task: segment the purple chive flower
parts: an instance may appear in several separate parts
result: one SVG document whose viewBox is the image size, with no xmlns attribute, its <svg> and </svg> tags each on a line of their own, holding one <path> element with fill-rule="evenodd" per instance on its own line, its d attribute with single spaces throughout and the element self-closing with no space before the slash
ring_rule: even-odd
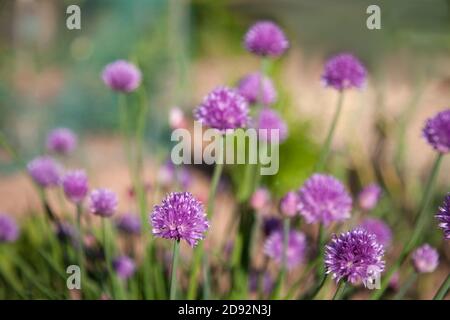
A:
<svg viewBox="0 0 450 320">
<path fill-rule="evenodd" d="M 277 93 L 271 80 L 267 77 L 262 77 L 261 73 L 257 72 L 247 75 L 240 80 L 237 89 L 240 94 L 247 100 L 249 104 L 254 104 L 261 103 L 266 106 L 273 104 L 277 98 Z"/>
<path fill-rule="evenodd" d="M 269 190 L 263 187 L 260 187 L 253 193 L 250 199 L 250 204 L 253 209 L 258 212 L 260 212 L 269 207 L 270 205 L 271 196 Z"/>
<path fill-rule="evenodd" d="M 415 250 L 412 255 L 413 264 L 416 272 L 421 273 L 429 273 L 433 272 L 437 268 L 439 261 L 439 255 L 436 249 L 427 244 L 425 244 Z"/>
<path fill-rule="evenodd" d="M 306 253 L 306 248 L 307 244 L 305 235 L 299 231 L 290 230 L 289 235 L 287 253 L 287 269 L 293 269 L 304 261 Z M 279 264 L 283 263 L 282 262 L 283 256 L 283 232 L 280 230 L 275 231 L 269 236 L 264 245 L 264 253 L 275 261 Z"/>
<path fill-rule="evenodd" d="M 332 87 L 337 90 L 341 91 L 346 89 L 357 88 L 361 88 L 364 86 L 366 79 L 366 70 L 363 64 L 354 56 L 348 53 L 342 53 L 330 58 L 326 63 L 322 78 L 324 84 L 328 87 Z"/>
<path fill-rule="evenodd" d="M 432 118 L 428 119 L 425 126 L 423 130 L 423 134 L 428 143 L 437 151 L 444 154 L 450 152 L 450 108 L 440 112 Z"/>
<path fill-rule="evenodd" d="M 58 154 L 66 155 L 72 152 L 76 148 L 77 142 L 77 138 L 74 132 L 67 128 L 57 128 L 50 132 L 47 138 L 46 145 L 48 151 L 57 153 Z"/>
<path fill-rule="evenodd" d="M 114 91 L 129 93 L 137 89 L 141 82 L 141 73 L 139 69 L 133 64 L 124 60 L 118 60 L 107 65 L 104 69 L 102 75 L 103 82 Z"/>
<path fill-rule="evenodd" d="M 36 158 L 29 162 L 27 166 L 28 172 L 32 178 L 35 183 L 44 188 L 56 186 L 60 184 L 61 180 L 61 175 L 63 170 L 61 165 L 52 158 L 47 156 L 41 156 Z"/>
<path fill-rule="evenodd" d="M 305 182 L 303 186 L 298 192 L 298 196 L 299 202 L 298 209 L 300 213 L 305 219 L 307 223 L 313 223 L 318 222 L 327 225 L 334 221 L 340 221 L 349 218 L 352 207 L 352 199 L 341 182 L 332 176 L 321 174 L 314 174 Z"/>
<path fill-rule="evenodd" d="M 332 278 L 338 282 L 342 279 L 354 284 L 360 281 L 364 281 L 373 276 L 375 271 L 378 274 L 384 271 L 385 265 L 383 258 L 384 253 L 383 246 L 377 242 L 375 235 L 372 234 L 363 229 L 356 229 L 351 231 L 340 234 L 339 236 L 333 235 L 330 243 L 325 248 L 325 265 L 327 274 L 332 274 Z"/>
<path fill-rule="evenodd" d="M 86 174 L 83 170 L 75 170 L 69 172 L 65 174 L 62 180 L 63 189 L 66 196 L 71 202 L 75 203 L 79 203 L 83 201 L 86 196 L 88 192 L 88 180 Z"/>
<path fill-rule="evenodd" d="M 380 219 L 372 218 L 366 218 L 360 225 L 359 227 L 376 236 L 377 241 L 385 247 L 385 248 L 389 246 L 391 242 L 392 237 L 392 233 L 391 230 L 388 225 L 381 220 Z"/>
<path fill-rule="evenodd" d="M 259 138 L 264 141 L 270 142 L 272 139 L 272 135 L 278 134 L 278 141 L 283 142 L 287 137 L 288 133 L 288 129 L 286 124 L 276 111 L 265 106 L 260 112 L 257 121 L 257 127 L 259 131 Z M 261 130 L 265 128 L 267 130 Z"/>
<path fill-rule="evenodd" d="M 116 226 L 118 229 L 120 231 L 127 234 L 133 234 L 137 235 L 141 233 L 141 223 L 140 218 L 136 215 L 131 213 L 127 213 L 119 217 L 116 222 Z"/>
<path fill-rule="evenodd" d="M 266 56 L 277 57 L 283 54 L 289 48 L 289 43 L 284 33 L 280 27 L 271 21 L 260 21 L 251 26 L 245 36 L 244 41 L 245 48 L 250 52 L 260 56 Z"/>
<path fill-rule="evenodd" d="M 199 240 L 203 239 L 209 226 L 202 204 L 194 198 L 192 194 L 188 192 L 174 192 L 168 194 L 161 204 L 155 206 L 151 215 L 151 223 L 153 227 L 153 235 L 157 237 L 178 240 L 184 240 L 192 247 L 196 246 Z"/>
<path fill-rule="evenodd" d="M 204 99 L 201 105 L 197 107 L 194 113 L 195 119 L 208 127 L 217 129 L 224 133 L 228 129 L 234 129 L 246 127 L 249 121 L 249 109 L 247 101 L 236 90 L 225 87 L 218 87 L 208 94 Z"/>
<path fill-rule="evenodd" d="M 276 217 L 265 217 L 263 220 L 263 231 L 265 235 L 266 236 L 270 236 L 274 231 L 281 230 L 282 226 L 282 220 Z"/>
<path fill-rule="evenodd" d="M 113 267 L 119 278 L 125 280 L 131 277 L 135 272 L 136 268 L 135 263 L 130 257 L 126 256 L 119 256 L 113 260 Z"/>
<path fill-rule="evenodd" d="M 382 191 L 380 187 L 375 184 L 371 184 L 362 189 L 358 196 L 358 203 L 361 209 L 368 211 L 369 211 L 375 208 L 379 201 L 381 197 Z"/>
<path fill-rule="evenodd" d="M 289 191 L 280 201 L 280 211 L 284 216 L 291 217 L 295 216 L 295 215 L 298 211 L 298 198 L 296 193 L 292 191 Z"/>
<path fill-rule="evenodd" d="M 118 203 L 117 195 L 113 192 L 107 189 L 94 189 L 90 194 L 90 211 L 94 214 L 103 217 L 111 217 L 115 213 Z"/>
<path fill-rule="evenodd" d="M 450 193 L 448 193 L 445 198 L 444 201 L 443 205 L 439 208 L 439 212 L 436 216 L 439 222 L 439 226 L 444 232 L 444 237 L 446 240 L 450 240 Z"/>
<path fill-rule="evenodd" d="M 0 243 L 9 242 L 13 242 L 17 240 L 19 236 L 19 228 L 17 224 L 13 218 L 5 214 L 0 214 Z"/>
</svg>

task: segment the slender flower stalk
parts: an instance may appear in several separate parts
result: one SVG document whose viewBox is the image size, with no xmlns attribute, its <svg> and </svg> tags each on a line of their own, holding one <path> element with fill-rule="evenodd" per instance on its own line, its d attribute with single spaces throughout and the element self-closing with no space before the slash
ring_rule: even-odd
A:
<svg viewBox="0 0 450 320">
<path fill-rule="evenodd" d="M 172 264 L 171 276 L 170 287 L 170 300 L 174 300 L 176 299 L 177 281 L 178 281 L 176 276 L 178 264 L 179 256 L 179 248 L 180 242 L 181 241 L 177 240 L 173 243 Z"/>
<path fill-rule="evenodd" d="M 449 291 L 450 287 L 450 272 L 446 279 L 443 283 L 434 297 L 433 300 L 443 300 L 446 296 Z"/>
<path fill-rule="evenodd" d="M 324 143 L 321 149 L 320 153 L 319 158 L 315 166 L 314 171 L 323 171 L 324 167 L 326 166 L 326 162 L 329 155 L 332 141 L 338 122 L 341 113 L 344 97 L 344 92 L 339 90 L 338 97 L 337 106 L 328 132 Z"/>
<path fill-rule="evenodd" d="M 395 296 L 394 295 L 394 300 L 402 300 L 407 292 L 416 281 L 418 277 L 418 273 L 414 271 L 413 270 L 403 285 L 399 290 Z"/>
<path fill-rule="evenodd" d="M 427 210 L 431 197 L 433 189 L 443 157 L 443 153 L 439 153 L 435 161 L 431 172 L 427 181 L 419 208 L 420 208 L 417 217 L 415 227 L 409 241 L 403 248 L 397 261 L 389 269 L 389 270 L 383 278 L 380 289 L 375 291 L 370 298 L 374 300 L 380 299 L 388 287 L 392 277 L 404 262 L 413 248 L 415 247 L 420 239 L 422 233 L 428 223 L 430 218 L 427 214 Z"/>
<path fill-rule="evenodd" d="M 341 280 L 338 284 L 336 291 L 333 297 L 333 300 L 342 300 L 346 287 L 346 282 L 343 280 Z"/>
</svg>

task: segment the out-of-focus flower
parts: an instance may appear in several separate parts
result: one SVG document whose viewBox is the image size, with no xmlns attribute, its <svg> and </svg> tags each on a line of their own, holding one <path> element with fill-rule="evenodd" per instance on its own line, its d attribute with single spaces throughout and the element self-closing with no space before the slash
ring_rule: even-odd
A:
<svg viewBox="0 0 450 320">
<path fill-rule="evenodd" d="M 151 215 L 151 223 L 153 227 L 153 236 L 180 241 L 184 240 L 192 247 L 196 246 L 199 240 L 204 239 L 205 233 L 209 226 L 202 204 L 194 198 L 192 194 L 188 192 L 174 192 L 168 194 L 161 204 L 155 206 Z"/>
<path fill-rule="evenodd" d="M 119 278 L 125 280 L 131 277 L 135 273 L 135 269 L 136 269 L 135 263 L 130 257 L 126 256 L 119 256 L 113 260 L 113 267 Z"/>
<path fill-rule="evenodd" d="M 287 268 L 292 269 L 296 267 L 304 261 L 306 253 L 306 248 L 307 244 L 305 235 L 299 231 L 290 230 L 288 240 L 288 245 L 286 253 L 287 261 Z M 283 233 L 280 229 L 279 231 L 275 231 L 269 236 L 264 245 L 264 251 L 266 255 L 273 259 L 279 264 L 283 263 L 282 262 L 283 256 Z"/>
<path fill-rule="evenodd" d="M 249 291 L 253 293 L 254 293 L 258 292 L 258 288 L 262 285 L 262 290 L 265 296 L 269 295 L 272 291 L 274 286 L 274 280 L 270 273 L 266 271 L 262 274 L 258 271 L 251 271 L 249 277 Z M 261 281 L 262 283 L 259 282 Z"/>
<path fill-rule="evenodd" d="M 439 210 L 438 214 L 436 216 L 439 222 L 439 226 L 444 232 L 444 237 L 446 240 L 450 240 L 450 193 L 448 193 L 445 198 L 443 203 Z"/>
<path fill-rule="evenodd" d="M 352 207 L 352 199 L 342 183 L 332 176 L 321 174 L 313 174 L 304 184 L 298 193 L 298 198 L 299 202 L 298 209 L 300 213 L 305 219 L 307 223 L 312 223 L 319 222 L 327 225 L 332 222 L 344 220 L 349 218 Z"/>
<path fill-rule="evenodd" d="M 346 89 L 357 88 L 361 88 L 364 86 L 366 79 L 366 70 L 363 64 L 354 56 L 348 53 L 341 53 L 329 59 L 326 63 L 322 78 L 324 84 L 328 87 L 332 87 L 337 90 L 341 91 Z"/>
<path fill-rule="evenodd" d="M 296 215 L 298 211 L 298 197 L 296 192 L 290 191 L 280 200 L 280 211 L 284 216 L 288 217 L 292 217 Z"/>
<path fill-rule="evenodd" d="M 46 146 L 48 151 L 57 153 L 58 154 L 66 155 L 72 152 L 76 148 L 77 144 L 77 137 L 74 132 L 67 128 L 58 128 L 51 131 L 48 136 L 46 142 Z"/>
<path fill-rule="evenodd" d="M 256 104 L 261 103 L 266 106 L 272 105 L 276 101 L 277 97 L 277 93 L 272 82 L 270 78 L 266 77 L 262 77 L 261 73 L 257 72 L 246 75 L 240 80 L 238 84 L 238 92 L 247 100 L 249 104 Z"/>
<path fill-rule="evenodd" d="M 59 185 L 61 181 L 61 177 L 63 170 L 61 165 L 52 158 L 47 156 L 41 156 L 36 158 L 29 162 L 27 166 L 28 172 L 32 178 L 35 183 L 44 188 L 53 187 Z"/>
<path fill-rule="evenodd" d="M 5 214 L 0 213 L 0 243 L 5 242 L 14 242 L 18 239 L 19 235 L 19 228 L 15 220 L 11 217 Z"/>
<path fill-rule="evenodd" d="M 354 284 L 360 281 L 364 281 L 371 277 L 375 271 L 379 274 L 384 271 L 385 263 L 383 259 L 384 253 L 383 246 L 377 242 L 375 235 L 372 234 L 363 229 L 356 229 L 351 231 L 340 234 L 339 236 L 333 235 L 331 242 L 325 248 L 325 265 L 327 274 L 332 274 L 332 278 L 338 282 L 342 279 Z"/>
<path fill-rule="evenodd" d="M 266 56 L 277 57 L 283 54 L 289 48 L 289 43 L 284 33 L 280 27 L 271 21 L 260 21 L 251 26 L 245 36 L 244 40 L 245 48 L 252 53 L 259 56 Z"/>
<path fill-rule="evenodd" d="M 187 189 L 192 182 L 192 178 L 190 172 L 186 168 L 182 166 L 176 167 L 170 158 L 160 168 L 158 174 L 158 179 L 159 183 L 166 187 L 168 187 L 175 183 L 179 183 L 183 189 Z"/>
<path fill-rule="evenodd" d="M 141 82 L 141 73 L 139 69 L 133 64 L 127 61 L 123 60 L 118 60 L 107 65 L 104 69 L 102 75 L 103 82 L 114 91 L 129 93 L 137 89 Z"/>
<path fill-rule="evenodd" d="M 112 191 L 108 189 L 94 189 L 90 194 L 90 211 L 94 214 L 103 217 L 111 217 L 115 212 L 117 208 L 118 202 L 117 195 Z"/>
<path fill-rule="evenodd" d="M 187 122 L 184 113 L 181 109 L 177 107 L 174 107 L 169 110 L 169 125 L 171 129 L 174 129 L 187 128 Z"/>
<path fill-rule="evenodd" d="M 126 213 L 119 217 L 116 222 L 116 226 L 118 229 L 120 231 L 127 234 L 135 234 L 137 235 L 141 233 L 141 223 L 140 219 L 137 215 L 130 213 Z"/>
<path fill-rule="evenodd" d="M 413 264 L 415 269 L 418 273 L 430 273 L 434 271 L 437 267 L 439 263 L 439 255 L 436 249 L 427 244 L 425 244 L 415 250 L 412 255 Z"/>
<path fill-rule="evenodd" d="M 69 172 L 65 174 L 62 180 L 63 189 L 66 196 L 71 202 L 75 203 L 79 203 L 83 201 L 87 194 L 89 189 L 88 184 L 88 180 L 86 174 L 83 170 L 75 170 Z"/>
<path fill-rule="evenodd" d="M 450 152 L 450 109 L 447 109 L 438 113 L 432 118 L 428 119 L 423 130 L 423 134 L 428 143 L 437 151 L 444 154 Z"/>
<path fill-rule="evenodd" d="M 272 135 L 278 135 L 279 142 L 283 142 L 287 138 L 288 134 L 288 129 L 286 124 L 276 111 L 265 106 L 260 112 L 257 121 L 257 128 L 259 131 L 259 138 L 263 141 L 272 142 Z"/>
<path fill-rule="evenodd" d="M 379 219 L 373 218 L 367 218 L 360 224 L 360 228 L 361 228 L 375 235 L 378 242 L 384 246 L 385 248 L 389 246 L 391 242 L 392 237 L 392 233 L 390 228 L 389 227 L 386 223 Z"/>
<path fill-rule="evenodd" d="M 281 230 L 282 226 L 282 220 L 276 217 L 266 217 L 264 218 L 263 219 L 263 226 L 262 224 L 263 231 L 265 236 L 270 236 L 274 231 Z"/>
<path fill-rule="evenodd" d="M 201 105 L 196 108 L 194 112 L 194 116 L 196 120 L 209 127 L 214 128 L 224 133 L 229 129 L 234 129 L 243 128 L 247 126 L 249 122 L 249 108 L 246 99 L 239 94 L 236 90 L 225 87 L 218 87 L 208 94 L 204 99 Z"/>
<path fill-rule="evenodd" d="M 359 193 L 358 198 L 358 203 L 361 209 L 368 211 L 369 211 L 375 208 L 379 201 L 381 197 L 382 191 L 380 187 L 375 184 L 371 184 L 367 186 Z"/>
<path fill-rule="evenodd" d="M 260 187 L 253 193 L 250 199 L 250 204 L 253 209 L 258 212 L 261 212 L 268 208 L 270 205 L 271 196 L 269 190 L 265 188 L 261 187 Z"/>
<path fill-rule="evenodd" d="M 79 234 L 77 230 L 72 224 L 66 222 L 62 222 L 57 224 L 56 229 L 56 234 L 59 240 L 65 242 L 69 242 L 73 244 L 74 245 L 78 245 L 79 243 Z"/>
</svg>

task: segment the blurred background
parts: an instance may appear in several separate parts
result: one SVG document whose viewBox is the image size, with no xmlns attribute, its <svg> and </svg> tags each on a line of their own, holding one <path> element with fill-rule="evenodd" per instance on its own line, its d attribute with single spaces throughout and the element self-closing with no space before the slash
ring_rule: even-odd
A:
<svg viewBox="0 0 450 320">
<path fill-rule="evenodd" d="M 320 78 L 324 62 L 330 55 L 343 51 L 353 52 L 368 68 L 369 80 L 365 90 L 350 92 L 345 99 L 344 111 L 334 141 L 335 154 L 331 164 L 332 172 L 345 180 L 354 193 L 367 183 L 376 182 L 383 186 L 388 197 L 395 198 L 396 209 L 379 209 L 390 223 L 412 224 L 413 211 L 435 154 L 420 136 L 425 119 L 450 105 L 450 0 L 398 0 L 394 1 L 356 0 L 203 0 L 66 1 L 56 0 L 0 0 L 0 130 L 19 154 L 26 160 L 44 152 L 46 134 L 54 127 L 69 127 L 79 135 L 80 147 L 75 156 L 66 162 L 67 167 L 87 167 L 93 186 L 109 185 L 122 195 L 126 194 L 129 183 L 118 127 L 117 97 L 105 87 L 100 78 L 103 67 L 115 59 L 128 59 L 138 64 L 144 74 L 143 85 L 149 96 L 150 112 L 146 138 L 146 177 L 151 180 L 170 151 L 169 110 L 176 106 L 184 110 L 186 117 L 191 118 L 192 110 L 211 89 L 222 84 L 233 86 L 242 76 L 259 68 L 259 60 L 245 51 L 242 44 L 243 35 L 251 24 L 262 19 L 274 20 L 284 29 L 291 43 L 288 53 L 271 65 L 269 72 L 277 87 L 279 99 L 275 106 L 289 124 L 289 138 L 280 148 L 280 174 L 266 178 L 265 184 L 277 195 L 298 187 L 310 173 L 336 104 L 336 93 L 322 86 Z M 0 210 L 21 216 L 39 203 L 29 181 L 7 154 L 0 150 Z M 81 7 L 81 30 L 67 30 L 66 25 L 66 7 L 75 3 Z M 368 30 L 366 9 L 371 3 L 381 6 L 381 30 Z M 449 186 L 448 172 L 450 164 L 447 160 L 442 169 L 434 209 L 440 203 Z M 191 168 L 198 192 L 207 194 L 206 180 L 210 168 Z M 227 211 L 225 199 L 218 210 Z M 398 219 L 395 210 L 405 215 Z M 231 182 L 235 175 L 231 172 L 228 176 Z M 442 235 L 436 232 L 436 243 Z"/>
</svg>

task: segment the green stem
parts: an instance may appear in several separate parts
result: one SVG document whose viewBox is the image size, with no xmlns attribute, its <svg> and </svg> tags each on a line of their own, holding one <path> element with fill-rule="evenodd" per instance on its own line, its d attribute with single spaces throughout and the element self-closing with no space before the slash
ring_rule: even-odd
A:
<svg viewBox="0 0 450 320">
<path fill-rule="evenodd" d="M 400 289 L 398 293 L 395 295 L 394 300 L 402 300 L 405 295 L 417 279 L 418 277 L 418 273 L 414 271 L 409 275 L 409 276 L 405 283 L 403 285 Z"/>
<path fill-rule="evenodd" d="M 346 282 L 342 280 L 339 283 L 335 293 L 333 297 L 333 300 L 341 300 L 343 296 L 346 286 Z"/>
<path fill-rule="evenodd" d="M 311 300 L 316 298 L 316 297 L 323 287 L 326 281 L 327 277 L 326 273 L 325 275 L 324 273 L 321 277 L 319 282 L 318 283 L 311 292 L 311 293 L 306 295 L 305 298 L 305 299 L 309 299 L 310 298 Z"/>
<path fill-rule="evenodd" d="M 283 223 L 283 235 L 282 258 L 281 271 L 279 274 L 272 297 L 276 299 L 278 299 L 280 296 L 287 269 L 287 256 L 289 240 L 290 220 L 289 218 L 284 218 Z"/>
<path fill-rule="evenodd" d="M 318 162 L 316 164 L 314 172 L 319 172 L 323 170 L 326 164 L 327 159 L 330 152 L 331 143 L 335 132 L 342 108 L 344 95 L 342 90 L 338 96 L 337 106 L 334 114 L 330 129 L 329 130 L 327 136 L 320 153 Z"/>
<path fill-rule="evenodd" d="M 170 287 L 170 300 L 175 300 L 176 298 L 177 281 L 176 276 L 178 264 L 179 250 L 179 240 L 175 241 L 174 241 L 173 247 L 172 266 L 171 274 Z"/>
<path fill-rule="evenodd" d="M 79 244 L 77 250 L 77 258 L 78 262 L 81 272 L 82 284 L 86 283 L 85 282 L 84 280 L 85 278 L 85 265 L 84 261 L 85 259 L 84 255 L 83 240 L 84 234 L 83 232 L 81 218 L 82 220 L 82 207 L 81 203 L 77 203 L 76 206 L 76 224 L 78 232 L 79 238 Z"/>
<path fill-rule="evenodd" d="M 430 202 L 433 189 L 443 157 L 443 155 L 439 154 L 436 159 L 429 177 L 427 181 L 422 200 L 419 207 L 419 211 L 416 220 L 415 227 L 409 241 L 403 248 L 398 259 L 390 269 L 384 278 L 381 284 L 381 288 L 372 294 L 371 299 L 375 300 L 380 299 L 388 287 L 391 278 L 404 262 L 410 253 L 416 246 L 419 241 L 422 234 L 429 222 L 431 215 L 426 214 Z"/>
<path fill-rule="evenodd" d="M 433 300 L 443 300 L 447 294 L 450 288 L 450 273 L 449 273 L 446 279 L 443 283 L 434 297 Z"/>
<path fill-rule="evenodd" d="M 107 218 L 102 218 L 103 243 L 105 259 L 106 268 L 107 272 L 107 277 L 111 282 L 111 288 L 112 298 L 117 298 L 115 286 L 115 276 L 112 269 L 111 249 L 109 241 L 108 232 Z M 108 280 L 106 280 L 107 284 Z"/>
</svg>

